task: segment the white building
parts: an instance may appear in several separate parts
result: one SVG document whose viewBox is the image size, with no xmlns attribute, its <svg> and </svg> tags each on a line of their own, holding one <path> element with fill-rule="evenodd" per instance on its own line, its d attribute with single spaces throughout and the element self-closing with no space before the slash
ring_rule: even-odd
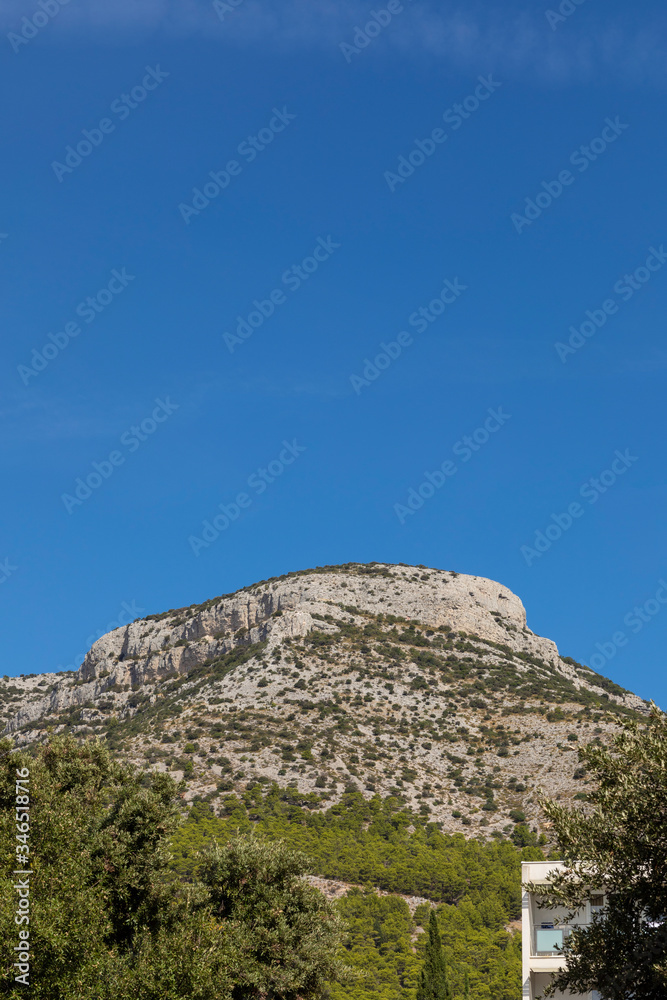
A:
<svg viewBox="0 0 667 1000">
<path fill-rule="evenodd" d="M 565 960 L 558 952 L 573 926 L 584 926 L 590 923 L 592 915 L 604 906 L 604 894 L 592 892 L 587 902 L 568 924 L 560 923 L 567 917 L 567 908 L 544 909 L 539 906 L 535 895 L 524 890 L 522 898 L 522 995 L 525 1000 L 534 1000 L 541 995 L 551 980 L 553 974 L 565 966 Z M 560 862 L 523 862 L 522 867 L 522 883 L 548 884 L 550 872 L 561 870 L 565 866 Z M 579 995 L 559 992 L 554 995 L 559 1000 L 602 1000 L 598 991 Z"/>
</svg>

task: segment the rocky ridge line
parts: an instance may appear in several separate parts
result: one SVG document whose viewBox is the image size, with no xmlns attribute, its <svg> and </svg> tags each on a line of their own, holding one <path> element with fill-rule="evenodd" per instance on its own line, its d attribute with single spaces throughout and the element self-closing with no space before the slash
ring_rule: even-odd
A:
<svg viewBox="0 0 667 1000">
<path fill-rule="evenodd" d="M 392 614 L 437 628 L 443 625 L 499 643 L 540 659 L 575 684 L 602 693 L 592 673 L 588 675 L 560 658 L 555 642 L 534 634 L 526 625 L 526 612 L 520 599 L 501 584 L 483 578 L 431 569 L 384 564 L 354 565 L 303 572 L 256 584 L 236 593 L 195 606 L 141 619 L 108 633 L 94 643 L 77 673 L 64 676 L 56 674 L 41 675 L 51 688 L 40 698 L 38 686 L 17 677 L 13 683 L 19 686 L 24 681 L 27 699 L 14 717 L 6 721 L 5 733 L 12 733 L 43 718 L 78 706 L 93 705 L 111 694 L 116 712 L 131 712 L 132 689 L 158 684 L 166 678 L 182 675 L 241 646 L 267 642 L 269 651 L 284 639 L 306 636 L 313 628 L 324 627 L 312 614 L 320 616 L 341 604 L 378 614 Z M 632 693 L 608 696 L 617 703 L 642 711 L 645 703 Z"/>
</svg>

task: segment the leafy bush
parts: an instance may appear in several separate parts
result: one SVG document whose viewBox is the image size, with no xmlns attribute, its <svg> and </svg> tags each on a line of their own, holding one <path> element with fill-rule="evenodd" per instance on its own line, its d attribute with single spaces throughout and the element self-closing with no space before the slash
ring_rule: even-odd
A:
<svg viewBox="0 0 667 1000">
<path fill-rule="evenodd" d="M 29 770 L 31 817 L 30 845 L 37 860 L 30 877 L 30 995 L 37 1000 L 247 1000 L 268 995 L 276 999 L 319 997 L 327 982 L 345 981 L 347 972 L 337 956 L 340 938 L 339 921 L 330 904 L 301 877 L 307 870 L 303 856 L 277 843 L 263 844 L 242 836 L 199 857 L 189 884 L 173 878 L 167 867 L 169 859 L 165 841 L 179 821 L 178 786 L 165 774 L 146 775 L 113 762 L 103 744 L 57 737 L 31 757 L 24 751 L 14 752 L 8 739 L 0 743 L 0 857 L 4 858 L 1 884 L 0 937 L 6 958 L 0 971 L 0 994 L 13 1000 L 25 995 L 25 986 L 15 983 L 11 956 L 18 938 L 14 917 L 16 897 L 13 887 L 16 775 Z"/>
</svg>

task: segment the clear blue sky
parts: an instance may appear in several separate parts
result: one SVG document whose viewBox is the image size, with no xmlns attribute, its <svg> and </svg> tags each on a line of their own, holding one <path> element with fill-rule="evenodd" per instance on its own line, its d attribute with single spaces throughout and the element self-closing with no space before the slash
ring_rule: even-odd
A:
<svg viewBox="0 0 667 1000">
<path fill-rule="evenodd" d="M 0 598 L 3 632 L 1 672 L 11 675 L 68 668 L 126 605 L 145 614 L 197 602 L 288 570 L 355 560 L 418 563 L 498 579 L 522 597 L 532 629 L 554 639 L 562 651 L 665 706 L 666 558 L 665 399 L 667 276 L 665 10 L 657 1 L 565 3 L 559 19 L 536 3 L 401 4 L 376 4 L 250 0 L 215 6 L 199 0 L 28 2 L 5 3 L 0 19 L 4 141 L 0 251 L 3 327 L 0 376 L 3 468 Z"/>
</svg>

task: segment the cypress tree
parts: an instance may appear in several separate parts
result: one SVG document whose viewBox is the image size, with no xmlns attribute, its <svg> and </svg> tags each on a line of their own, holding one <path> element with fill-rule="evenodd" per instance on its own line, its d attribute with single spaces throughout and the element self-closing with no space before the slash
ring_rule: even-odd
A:
<svg viewBox="0 0 667 1000">
<path fill-rule="evenodd" d="M 428 939 L 425 950 L 424 963 L 420 975 L 416 993 L 416 1000 L 452 1000 L 452 994 L 447 975 L 446 963 L 436 917 L 435 910 L 431 909 L 428 928 Z"/>
</svg>

